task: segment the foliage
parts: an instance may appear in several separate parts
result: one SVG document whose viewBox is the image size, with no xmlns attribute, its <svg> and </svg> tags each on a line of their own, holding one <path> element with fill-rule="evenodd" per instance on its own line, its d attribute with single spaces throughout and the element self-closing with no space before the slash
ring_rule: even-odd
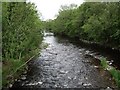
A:
<svg viewBox="0 0 120 90">
<path fill-rule="evenodd" d="M 107 60 L 106 62 L 106 58 L 101 58 L 101 64 L 104 69 L 107 69 L 115 80 L 116 83 L 119 88 L 120 88 L 120 71 L 115 69 L 114 67 L 108 65 Z"/>
<path fill-rule="evenodd" d="M 47 24 L 49 24 L 49 25 L 45 27 L 48 28 L 50 27 L 52 32 L 53 32 L 56 34 L 66 35 L 70 37 L 77 37 L 81 39 L 82 39 L 99 43 L 107 46 L 114 47 L 119 49 L 120 47 L 120 17 L 119 13 L 120 7 L 120 2 L 85 2 L 79 6 L 74 8 L 70 6 L 62 6 L 59 12 L 59 14 L 55 20 L 48 21 Z"/>
<path fill-rule="evenodd" d="M 108 68 L 108 64 L 106 60 L 106 58 L 102 58 L 101 60 L 101 64 L 104 69 L 107 69 Z"/>
<path fill-rule="evenodd" d="M 120 71 L 115 69 L 116 68 L 113 68 L 110 70 L 109 71 L 114 78 L 119 88 L 120 88 Z"/>
<path fill-rule="evenodd" d="M 31 3 L 21 2 L 6 2 L 2 3 L 2 42 L 3 40 L 2 48 L 2 52 L 3 70 L 3 85 L 9 84 L 6 82 L 11 82 L 6 78 L 17 69 L 16 68 L 23 64 L 25 61 L 26 60 L 30 58 L 30 57 L 34 55 L 40 44 L 42 40 L 42 33 L 41 26 L 42 22 L 40 21 L 38 13 L 37 13 L 35 5 Z"/>
</svg>

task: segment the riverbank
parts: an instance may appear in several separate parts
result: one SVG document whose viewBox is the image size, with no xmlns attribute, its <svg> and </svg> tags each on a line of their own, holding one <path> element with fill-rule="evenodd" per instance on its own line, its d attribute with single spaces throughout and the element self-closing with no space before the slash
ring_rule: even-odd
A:
<svg viewBox="0 0 120 90">
<path fill-rule="evenodd" d="M 106 55 L 100 56 L 99 53 L 97 54 L 94 52 L 92 53 L 89 51 L 85 54 L 87 58 L 88 57 L 93 59 L 92 63 L 97 65 L 96 67 L 99 69 L 105 69 L 103 66 L 104 62 L 108 63 L 107 64 L 106 67 L 112 67 L 109 71 L 108 69 L 108 73 L 112 75 L 111 76 L 119 88 L 120 86 L 120 80 L 119 82 L 120 78 L 119 79 L 120 74 L 119 76 L 120 72 L 119 74 L 120 70 L 119 72 L 120 68 L 119 65 L 120 65 L 119 61 L 119 57 L 120 53 L 119 49 L 112 48 L 108 46 L 93 42 L 88 41 L 86 40 L 82 40 L 78 38 L 69 38 L 68 36 L 64 35 L 64 37 L 65 37 L 69 39 L 70 39 L 70 41 L 76 44 L 76 42 L 80 44 L 79 45 L 84 47 L 91 48 L 95 51 L 104 53 L 105 55 L 106 53 L 112 56 L 107 57 Z M 103 59 L 104 57 L 106 61 L 103 62 L 102 58 Z M 61 35 L 60 36 L 61 38 Z"/>
<path fill-rule="evenodd" d="M 91 49 L 95 51 L 99 51 L 99 52 L 103 53 L 103 56 L 106 57 L 107 60 L 110 61 L 112 60 L 113 61 L 112 64 L 114 67 L 120 70 L 120 65 L 119 67 L 120 63 L 119 61 L 120 59 L 119 54 L 120 56 L 120 50 L 117 48 L 111 47 L 107 45 L 105 45 L 98 43 L 85 40 L 81 39 L 80 39 L 77 37 L 70 37 L 66 35 L 54 34 L 55 36 L 67 38 L 68 40 L 74 44 L 76 44 L 78 46 L 86 47 L 87 48 L 91 50 Z M 109 55 L 110 56 L 107 55 L 108 53 Z"/>
<path fill-rule="evenodd" d="M 25 60 L 10 60 L 8 61 L 3 63 L 2 67 L 2 71 L 5 71 L 3 72 L 2 72 L 2 76 L 5 76 L 3 77 L 2 78 L 2 88 L 11 88 L 15 81 L 16 83 L 17 79 L 22 78 L 24 79 L 26 77 L 21 77 L 22 74 L 26 74 L 28 70 L 28 63 L 32 60 L 34 59 L 40 54 L 41 50 L 41 49 L 45 49 L 48 45 L 46 43 L 42 43 L 40 46 L 40 48 L 35 50 L 32 55 L 25 58 L 23 59 Z"/>
<path fill-rule="evenodd" d="M 34 53 L 34 55 L 33 53 L 30 57 L 30 55 L 23 59 L 18 60 L 14 59 L 16 60 L 12 59 L 7 61 L 4 61 L 2 64 L 2 72 L 3 70 L 2 75 L 2 88 L 7 88 L 12 87 L 13 83 L 17 80 L 22 73 L 26 72 L 28 68 L 27 67 L 27 63 L 35 57 L 38 52 L 38 50 L 35 50 Z"/>
<path fill-rule="evenodd" d="M 29 70 L 28 69 L 27 74 L 23 75 L 25 78 L 23 81 L 21 78 L 17 80 L 14 84 L 12 88 L 30 88 L 34 89 L 39 88 L 105 88 L 103 89 L 110 88 L 116 88 L 114 81 L 111 77 L 109 73 L 108 73 L 102 69 L 98 69 L 96 65 L 91 62 L 94 60 L 89 57 L 86 57 L 86 53 L 90 50 L 86 48 L 78 45 L 74 43 L 72 43 L 66 38 L 60 37 L 62 38 L 51 36 L 47 36 L 45 37 L 44 38 L 44 42 L 48 43 L 48 47 L 42 50 L 41 54 L 35 59 L 30 62 L 29 62 L 28 66 Z"/>
<path fill-rule="evenodd" d="M 35 4 L 24 1 L 24 2 L 19 3 L 17 2 L 6 2 L 2 3 L 2 18 L 1 16 L 2 24 L 2 87 L 12 87 L 12 85 L 14 82 L 24 70 L 25 67 L 26 69 L 26 62 L 32 57 L 38 53 L 39 46 L 41 43 L 43 39 L 42 28 L 42 20 L 40 20 Z"/>
</svg>

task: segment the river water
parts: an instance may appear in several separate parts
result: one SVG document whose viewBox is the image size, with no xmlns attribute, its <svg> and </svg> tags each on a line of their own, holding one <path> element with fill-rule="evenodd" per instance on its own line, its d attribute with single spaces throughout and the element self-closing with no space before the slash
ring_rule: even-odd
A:
<svg viewBox="0 0 120 90">
<path fill-rule="evenodd" d="M 28 63 L 28 69 L 27 73 L 23 74 L 20 79 L 17 80 L 13 86 L 14 89 L 14 87 L 31 88 L 114 88 L 116 87 L 109 73 L 101 68 L 99 64 L 99 61 L 96 59 L 89 57 L 88 53 L 93 54 L 99 57 L 101 57 L 101 55 L 99 52 L 91 51 L 86 48 L 76 45 L 75 44 L 70 42 L 68 39 L 60 37 L 56 37 L 52 35 L 48 36 L 46 35 L 44 38 L 43 42 L 47 43 L 48 45 L 48 47 L 47 48 L 42 50 L 40 55 L 36 58 Z"/>
</svg>

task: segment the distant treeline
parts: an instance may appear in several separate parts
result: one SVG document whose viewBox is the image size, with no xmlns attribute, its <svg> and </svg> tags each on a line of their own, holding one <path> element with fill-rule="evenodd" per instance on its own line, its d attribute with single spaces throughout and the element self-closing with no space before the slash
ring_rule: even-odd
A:
<svg viewBox="0 0 120 90">
<path fill-rule="evenodd" d="M 31 3 L 21 2 L 5 2 L 3 3 L 2 4 L 2 43 L 2 53 L 3 71 L 3 79 L 2 77 L 3 84 L 4 86 L 8 84 L 12 81 L 14 81 L 10 79 L 14 79 L 13 73 L 15 73 L 16 69 L 22 65 L 27 60 L 34 55 L 35 55 L 38 48 L 42 40 L 42 32 L 41 28 L 42 22 L 39 18 L 39 16 L 36 9 L 35 5 Z"/>
<path fill-rule="evenodd" d="M 76 37 L 81 39 L 90 41 L 99 43 L 105 45 L 109 45 L 107 46 L 118 48 L 120 49 L 120 2 L 84 2 L 83 4 L 78 7 L 76 5 L 72 4 L 69 6 L 62 6 L 59 12 L 59 14 L 55 20 L 50 20 L 46 22 L 43 23 L 45 23 L 45 27 L 48 31 L 48 29 L 56 34 L 65 35 L 69 36 L 70 37 Z"/>
</svg>

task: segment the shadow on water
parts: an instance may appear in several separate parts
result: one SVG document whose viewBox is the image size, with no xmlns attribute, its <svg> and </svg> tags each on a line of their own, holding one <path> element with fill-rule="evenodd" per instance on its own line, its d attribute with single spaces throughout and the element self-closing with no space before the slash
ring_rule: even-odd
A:
<svg viewBox="0 0 120 90">
<path fill-rule="evenodd" d="M 99 64 L 100 64 L 100 60 L 90 57 L 85 53 L 93 54 L 96 56 L 98 55 L 107 57 L 110 61 L 111 59 L 115 60 L 118 60 L 118 58 L 116 52 L 110 51 L 101 47 L 96 45 L 92 45 L 84 43 L 75 39 L 68 38 L 64 36 L 55 36 L 49 35 L 51 36 L 46 35 L 48 36 L 44 36 L 44 38 L 43 42 L 47 43 L 49 44 L 47 48 L 42 50 L 39 56 L 32 60 L 28 63 L 28 68 L 27 73 L 21 76 L 20 79 L 17 80 L 13 86 L 13 88 L 20 87 L 34 88 L 38 87 L 43 88 L 72 88 L 70 87 L 77 88 L 86 88 L 84 87 L 93 88 L 97 88 L 116 87 L 113 80 L 112 80 L 111 76 L 108 76 L 111 74 L 106 73 L 106 71 L 102 69 L 101 68 Z"/>
<path fill-rule="evenodd" d="M 57 38 L 57 42 L 61 43 L 65 43 L 68 44 L 65 42 L 70 42 L 71 43 L 77 47 L 82 48 L 84 48 L 92 52 L 93 53 L 95 53 L 96 52 L 98 56 L 100 54 L 101 55 L 106 58 L 108 59 L 106 60 L 113 61 L 112 64 L 113 66 L 120 70 L 120 51 L 115 49 L 113 49 L 109 47 L 107 47 L 93 43 L 91 44 L 92 43 L 87 43 L 83 42 L 76 38 L 77 39 L 73 38 L 69 38 L 66 36 L 54 36 Z"/>
</svg>

